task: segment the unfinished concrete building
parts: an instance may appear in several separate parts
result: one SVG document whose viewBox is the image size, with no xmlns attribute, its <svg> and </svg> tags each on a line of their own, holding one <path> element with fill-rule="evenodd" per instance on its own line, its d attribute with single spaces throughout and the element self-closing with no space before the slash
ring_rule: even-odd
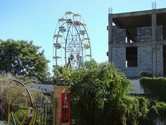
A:
<svg viewBox="0 0 166 125">
<path fill-rule="evenodd" d="M 161 76 L 166 75 L 166 20 L 166 9 L 155 9 L 151 10 L 143 11 L 124 13 L 116 14 L 109 14 L 109 23 L 107 28 L 108 32 L 108 47 L 109 45 L 107 54 L 109 61 L 114 63 L 115 67 L 119 69 L 122 72 L 129 78 L 133 78 L 138 77 L 140 76 L 139 72 L 144 72 L 151 73 L 156 76 Z"/>
</svg>

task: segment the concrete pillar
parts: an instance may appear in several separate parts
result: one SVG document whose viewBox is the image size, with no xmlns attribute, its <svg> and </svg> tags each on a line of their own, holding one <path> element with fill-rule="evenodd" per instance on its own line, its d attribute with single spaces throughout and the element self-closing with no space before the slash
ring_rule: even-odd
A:
<svg viewBox="0 0 166 125">
<path fill-rule="evenodd" d="M 108 57 L 108 61 L 111 62 L 112 60 L 112 44 L 111 46 L 112 42 L 112 14 L 109 14 L 108 17 L 108 28 L 107 26 L 108 34 L 108 42 L 109 40 L 108 45 L 108 55 L 107 53 Z"/>
<path fill-rule="evenodd" d="M 155 43 L 157 39 L 156 38 L 156 33 L 157 29 L 156 31 L 157 27 L 157 23 L 156 10 L 152 10 L 153 14 L 152 12 L 152 41 L 155 41 Z"/>
<path fill-rule="evenodd" d="M 156 27 L 157 23 L 156 14 L 156 10 L 152 10 L 152 46 L 153 50 L 152 48 L 153 53 L 152 51 L 153 57 L 153 61 L 152 59 L 153 65 L 153 75 L 156 76 L 157 76 L 157 49 L 156 42 L 157 38 L 156 40 L 157 36 L 156 38 L 157 25 Z"/>
</svg>

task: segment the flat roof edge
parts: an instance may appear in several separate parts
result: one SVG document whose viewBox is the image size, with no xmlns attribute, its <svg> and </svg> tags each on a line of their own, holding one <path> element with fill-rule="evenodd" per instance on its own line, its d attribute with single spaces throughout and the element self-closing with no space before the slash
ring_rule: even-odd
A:
<svg viewBox="0 0 166 125">
<path fill-rule="evenodd" d="M 128 17 L 135 16 L 148 15 L 152 14 L 153 13 L 166 13 L 166 8 L 162 8 L 160 9 L 156 9 L 148 10 L 140 11 L 128 12 L 122 13 L 110 14 L 108 15 L 112 18 Z"/>
</svg>

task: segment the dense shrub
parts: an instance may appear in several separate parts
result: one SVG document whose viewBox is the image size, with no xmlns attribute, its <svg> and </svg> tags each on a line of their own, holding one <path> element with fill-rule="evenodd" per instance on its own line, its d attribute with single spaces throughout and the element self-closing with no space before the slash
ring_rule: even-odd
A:
<svg viewBox="0 0 166 125">
<path fill-rule="evenodd" d="M 129 91 L 131 88 L 130 80 L 125 77 L 123 73 L 118 72 L 118 70 L 110 63 L 105 63 L 99 64 L 92 60 L 91 62 L 87 62 L 83 64 L 81 68 L 77 69 L 70 69 L 66 67 L 60 67 L 54 71 L 55 84 L 58 84 L 58 78 L 61 82 L 62 80 L 66 83 L 71 86 L 71 92 L 70 96 L 71 100 L 71 118 L 76 119 L 75 122 L 79 125 L 138 125 L 143 118 L 144 120 L 148 111 L 147 108 L 147 100 L 142 97 L 133 97 L 129 95 Z"/>
<path fill-rule="evenodd" d="M 109 63 L 98 64 L 94 61 L 90 61 L 92 62 L 87 62 L 83 64 L 81 68 L 72 70 L 65 67 L 61 67 L 58 69 L 54 70 L 54 74 L 55 84 L 59 84 L 58 82 L 64 81 L 64 82 L 71 86 L 71 118 L 76 119 L 75 122 L 79 125 L 154 125 L 154 120 L 159 119 L 166 119 L 166 103 L 158 101 L 165 101 L 166 97 L 166 78 L 155 78 L 150 74 L 146 73 L 142 73 L 142 76 L 147 76 L 140 79 L 141 86 L 145 89 L 145 97 L 132 96 L 128 93 L 131 87 L 130 81 L 111 64 Z"/>
<path fill-rule="evenodd" d="M 166 78 L 156 78 L 142 77 L 140 80 L 141 87 L 144 89 L 145 94 L 147 94 L 149 98 L 156 99 L 159 101 L 164 102 L 166 102 L 166 95 L 165 97 L 166 93 Z"/>
</svg>

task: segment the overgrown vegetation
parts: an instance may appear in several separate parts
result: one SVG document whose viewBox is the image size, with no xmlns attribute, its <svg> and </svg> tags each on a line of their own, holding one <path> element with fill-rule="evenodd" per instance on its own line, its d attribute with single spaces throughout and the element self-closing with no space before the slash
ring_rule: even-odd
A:
<svg viewBox="0 0 166 125">
<path fill-rule="evenodd" d="M 140 80 L 141 87 L 144 89 L 145 93 L 145 94 L 149 95 L 148 97 L 152 99 L 154 99 L 162 102 L 166 102 L 166 78 L 154 78 L 146 77 L 142 77 Z"/>
<path fill-rule="evenodd" d="M 81 68 L 73 70 L 69 69 L 66 67 L 61 67 L 54 71 L 54 78 L 57 80 L 53 83 L 59 84 L 58 79 L 61 81 L 66 81 L 64 82 L 71 86 L 71 115 L 72 119 L 78 119 L 75 121 L 77 125 L 109 125 L 107 124 L 116 125 L 139 125 L 148 123 L 153 123 L 147 117 L 149 110 L 147 106 L 149 101 L 143 97 L 134 97 L 128 94 L 131 87 L 130 81 L 122 73 L 118 72 L 116 68 L 110 63 L 106 63 L 98 64 L 94 61 L 84 63 Z"/>
<path fill-rule="evenodd" d="M 10 77 L 9 79 L 5 73 L 4 75 L 0 75 L 0 112 L 4 114 L 3 115 L 4 119 L 2 119 L 7 121 L 7 117 L 9 101 L 9 93 L 10 81 Z M 30 88 L 27 86 L 32 96 L 32 100 L 33 104 L 35 104 L 42 100 L 44 104 L 44 102 L 50 102 L 50 99 L 46 96 L 44 95 L 39 91 L 33 88 Z M 40 82 L 36 79 L 35 78 L 31 79 L 24 77 L 13 77 L 13 79 L 17 80 L 25 84 L 31 83 L 31 84 L 35 83 L 39 83 Z M 12 100 L 16 100 L 16 98 L 20 95 L 20 91 L 16 90 L 18 91 L 13 90 L 15 91 L 12 91 Z M 25 100 L 21 98 L 24 98 L 23 95 L 22 95 L 17 102 L 17 106 L 19 103 L 20 107 L 21 105 L 24 106 L 25 106 Z M 23 112 L 24 111 L 20 110 L 15 113 L 16 114 L 18 118 L 23 117 Z M 22 89 L 21 91 L 23 91 Z"/>
<path fill-rule="evenodd" d="M 3 120 L 7 120 L 8 107 L 9 99 L 9 91 L 10 83 L 9 85 L 10 78 L 6 77 L 8 73 L 9 74 L 13 75 L 15 80 L 17 80 L 25 84 L 30 83 L 42 83 L 47 80 L 51 80 L 50 75 L 48 71 L 48 67 L 47 65 L 49 61 L 45 58 L 43 49 L 42 52 L 40 49 L 41 47 L 33 45 L 33 41 L 17 40 L 8 39 L 7 41 L 0 40 L 0 112 L 0 116 L 3 112 Z M 12 103 L 18 96 L 19 98 L 14 105 L 15 107 L 20 106 L 25 107 L 25 100 L 27 100 L 23 97 L 26 96 L 25 88 L 23 88 L 23 90 L 16 85 L 12 84 L 13 85 L 17 87 L 13 87 L 12 92 Z M 50 102 L 50 101 L 47 97 L 37 90 L 35 89 L 29 88 L 27 89 L 31 92 L 32 98 L 32 100 L 34 104 L 38 102 L 39 100 L 45 102 Z M 17 117 L 18 118 L 24 117 L 23 113 L 26 113 L 22 110 L 19 110 L 14 113 Z M 28 100 L 27 103 L 29 103 Z"/>
<path fill-rule="evenodd" d="M 71 85 L 71 100 L 75 100 L 76 99 L 73 104 L 73 109 L 77 116 L 80 120 L 80 125 L 91 125 L 110 124 L 110 121 L 116 123 L 117 122 L 122 123 L 124 109 L 122 104 L 122 100 L 121 100 L 128 91 L 129 87 L 129 80 L 125 78 L 123 74 L 119 73 L 111 64 L 101 64 L 99 65 L 95 62 L 91 62 L 91 64 L 86 63 L 83 67 L 77 70 L 74 70 L 71 74 L 70 78 L 72 82 Z"/>
<path fill-rule="evenodd" d="M 148 77 L 142 77 L 140 80 L 141 87 L 143 88 L 147 98 L 151 101 L 148 102 L 150 102 L 148 106 L 149 106 L 149 111 L 147 115 L 149 122 L 151 121 L 160 118 L 158 119 L 162 120 L 166 119 L 166 90 L 165 92 L 166 88 L 166 78 L 158 78 L 152 77 L 154 78 Z"/>
</svg>

